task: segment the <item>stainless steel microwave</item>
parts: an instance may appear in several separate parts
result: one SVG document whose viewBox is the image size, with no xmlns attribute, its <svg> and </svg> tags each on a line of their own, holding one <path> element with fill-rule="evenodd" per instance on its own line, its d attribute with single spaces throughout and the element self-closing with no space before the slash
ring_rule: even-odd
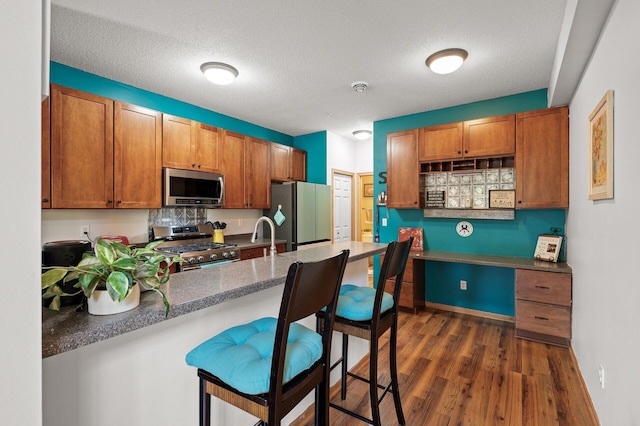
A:
<svg viewBox="0 0 640 426">
<path fill-rule="evenodd" d="M 163 168 L 163 206 L 168 207 L 175 207 L 194 206 L 210 208 L 222 207 L 224 204 L 224 178 L 222 174 L 197 171 Z"/>
</svg>

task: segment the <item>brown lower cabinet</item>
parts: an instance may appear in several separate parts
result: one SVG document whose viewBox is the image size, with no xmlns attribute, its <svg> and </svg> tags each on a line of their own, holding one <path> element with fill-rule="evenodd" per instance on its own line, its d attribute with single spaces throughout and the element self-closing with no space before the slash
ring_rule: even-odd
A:
<svg viewBox="0 0 640 426">
<path fill-rule="evenodd" d="M 264 257 L 265 249 L 268 256 L 269 255 L 270 247 L 268 246 L 265 247 L 250 248 L 246 249 L 242 248 L 240 251 L 240 259 L 243 260 L 251 259 L 255 258 Z M 286 251 L 286 246 L 285 242 L 280 244 L 276 244 L 276 249 L 277 253 L 282 253 Z"/>
<path fill-rule="evenodd" d="M 520 337 L 559 345 L 568 346 L 571 338 L 572 274 L 515 269 L 516 302 L 515 307 L 516 336 Z"/>
<path fill-rule="evenodd" d="M 423 309 L 425 305 L 425 285 L 414 285 L 414 262 L 418 262 L 409 258 L 406 265 L 402 283 L 402 287 L 398 304 L 399 309 L 414 313 L 414 314 Z M 417 282 L 425 283 L 424 268 L 415 268 L 415 273 L 422 275 L 421 277 L 415 276 Z M 395 280 L 388 280 L 385 285 L 385 291 L 391 294 L 393 291 Z M 380 263 L 382 264 L 384 256 L 380 256 Z"/>
</svg>

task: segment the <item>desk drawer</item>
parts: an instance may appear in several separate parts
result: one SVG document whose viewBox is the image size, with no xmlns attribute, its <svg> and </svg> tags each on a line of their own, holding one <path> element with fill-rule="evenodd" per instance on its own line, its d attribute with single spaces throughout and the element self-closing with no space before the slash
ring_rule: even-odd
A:
<svg viewBox="0 0 640 426">
<path fill-rule="evenodd" d="M 520 299 L 566 306 L 571 306 L 572 294 L 571 286 L 572 274 L 536 271 L 530 270 L 516 269 L 515 277 L 516 285 L 516 299 Z"/>
<path fill-rule="evenodd" d="M 516 300 L 516 329 L 524 330 L 563 338 L 570 339 L 571 335 L 571 311 L 569 307 L 550 305 L 542 303 L 521 300 Z"/>
</svg>

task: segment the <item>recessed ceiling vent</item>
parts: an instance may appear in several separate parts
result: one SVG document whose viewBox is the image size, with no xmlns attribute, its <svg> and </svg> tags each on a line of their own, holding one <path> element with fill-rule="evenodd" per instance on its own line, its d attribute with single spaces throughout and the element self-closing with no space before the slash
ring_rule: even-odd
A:
<svg viewBox="0 0 640 426">
<path fill-rule="evenodd" d="M 351 84 L 352 88 L 357 92 L 364 92 L 368 87 L 368 83 L 364 81 L 358 81 Z"/>
</svg>

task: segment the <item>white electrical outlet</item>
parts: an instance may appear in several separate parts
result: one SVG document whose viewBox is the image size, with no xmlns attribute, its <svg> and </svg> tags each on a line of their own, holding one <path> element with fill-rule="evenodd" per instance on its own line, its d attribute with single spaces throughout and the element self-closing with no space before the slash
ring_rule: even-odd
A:
<svg viewBox="0 0 640 426">
<path fill-rule="evenodd" d="M 460 280 L 460 290 L 467 290 L 467 281 L 464 280 Z"/>
<path fill-rule="evenodd" d="M 89 237 L 90 227 L 89 225 L 82 225 L 81 228 L 81 235 L 83 238 L 87 238 Z"/>
<path fill-rule="evenodd" d="M 382 221 L 382 226 L 385 227 L 387 226 L 387 218 L 383 218 L 381 219 Z"/>
<path fill-rule="evenodd" d="M 599 382 L 600 384 L 602 389 L 606 388 L 605 387 L 605 373 L 604 368 L 601 364 L 598 369 Z"/>
</svg>

